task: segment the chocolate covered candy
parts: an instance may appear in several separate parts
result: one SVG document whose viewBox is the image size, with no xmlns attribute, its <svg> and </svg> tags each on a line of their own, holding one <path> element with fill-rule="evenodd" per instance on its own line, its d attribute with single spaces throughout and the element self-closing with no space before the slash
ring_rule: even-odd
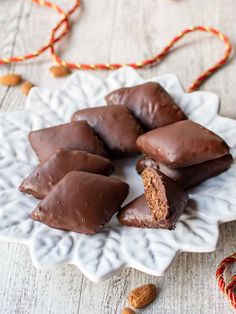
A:
<svg viewBox="0 0 236 314">
<path fill-rule="evenodd" d="M 105 97 L 108 105 L 125 105 L 132 112 L 139 122 L 143 125 L 145 129 L 149 130 L 164 126 L 181 120 L 186 119 L 186 117 L 182 110 L 180 109 L 169 94 L 165 90 L 160 84 L 153 82 L 150 82 L 143 84 L 132 87 L 127 87 L 121 88 L 112 92 Z"/>
<path fill-rule="evenodd" d="M 206 180 L 218 175 L 227 170 L 228 170 L 233 160 L 232 155 L 228 154 L 220 158 L 191 166 L 183 168 L 171 168 L 163 164 L 159 164 L 152 159 L 146 156 L 142 158 L 137 162 L 136 167 L 137 173 L 141 174 L 144 169 L 148 167 L 154 168 L 155 170 L 159 169 L 160 171 L 180 184 L 185 188 L 189 188 L 197 185 Z"/>
<path fill-rule="evenodd" d="M 159 163 L 154 160 L 151 158 L 147 156 L 144 156 L 142 157 L 137 161 L 136 166 L 136 172 L 137 170 L 138 174 L 141 174 L 143 170 L 144 170 L 148 167 L 152 168 L 156 170 L 159 170 Z"/>
<path fill-rule="evenodd" d="M 159 228 L 160 226 L 158 222 L 154 217 L 151 211 L 148 207 L 144 194 L 143 194 L 133 200 L 121 209 L 122 210 L 118 213 L 117 218 L 120 224 L 134 227 L 147 228 Z"/>
<path fill-rule="evenodd" d="M 30 216 L 34 220 L 39 221 L 53 228 L 64 230 L 77 232 L 85 234 L 94 234 L 103 228 L 109 221 L 115 212 L 118 210 L 128 194 L 129 189 L 129 185 L 117 179 L 96 174 L 77 171 L 72 171 L 63 178 L 39 204 Z"/>
<path fill-rule="evenodd" d="M 110 175 L 113 169 L 113 164 L 109 159 L 96 155 L 91 154 L 83 151 L 73 150 L 59 149 L 54 153 L 47 159 L 39 164 L 35 169 L 20 185 L 19 190 L 26 193 L 31 194 L 37 198 L 41 199 L 45 197 L 60 180 L 68 173 L 74 170 L 94 173 L 106 175 Z"/>
<path fill-rule="evenodd" d="M 102 142 L 96 135 L 93 130 L 86 121 L 82 121 L 78 122 L 73 122 L 42 129 L 35 131 L 30 132 L 29 136 L 29 140 L 31 145 L 38 157 L 40 161 L 44 160 L 50 156 L 53 152 L 60 148 L 64 148 L 74 150 L 79 150 L 86 151 L 90 153 L 103 156 L 107 156 L 107 153 Z"/>
<path fill-rule="evenodd" d="M 183 212 L 188 200 L 188 195 L 182 187 L 162 173 L 151 168 L 146 168 L 142 173 L 142 177 L 146 196 L 142 195 L 125 206 L 118 214 L 118 219 L 121 224 L 137 227 L 157 228 L 174 229 L 176 223 Z"/>
<path fill-rule="evenodd" d="M 189 166 L 207 161 L 219 158 L 229 153 L 229 147 L 222 138 L 204 127 L 190 120 L 185 120 L 160 128 L 151 131 L 141 136 L 137 140 L 137 144 L 141 151 L 159 163 L 162 163 L 173 168 L 180 168 Z"/>
<path fill-rule="evenodd" d="M 123 106 L 101 106 L 103 107 L 91 108 L 85 109 L 75 112 L 72 118 L 73 121 L 86 120 L 94 129 L 99 136 L 103 141 L 114 156 L 125 156 L 133 154 L 138 152 L 136 144 L 136 140 L 141 133 L 141 128 L 127 108 Z"/>
</svg>

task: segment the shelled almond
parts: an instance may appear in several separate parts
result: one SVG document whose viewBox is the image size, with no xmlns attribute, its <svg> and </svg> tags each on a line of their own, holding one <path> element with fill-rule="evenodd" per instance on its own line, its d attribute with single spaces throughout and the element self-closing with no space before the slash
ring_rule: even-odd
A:
<svg viewBox="0 0 236 314">
<path fill-rule="evenodd" d="M 5 75 L 0 76 L 0 84 L 4 86 L 15 86 L 19 85 L 22 81 L 22 76 L 18 74 L 10 73 Z"/>
<path fill-rule="evenodd" d="M 135 314 L 135 312 L 131 309 L 126 307 L 126 309 L 125 307 L 122 311 L 122 314 Z"/>
<path fill-rule="evenodd" d="M 128 296 L 128 300 L 129 304 L 135 308 L 143 308 L 153 302 L 156 297 L 157 290 L 155 285 L 151 284 L 148 284 L 141 286 L 132 290 L 129 294 Z"/>
<path fill-rule="evenodd" d="M 63 77 L 69 75 L 71 73 L 69 68 L 61 65 L 55 65 L 57 66 L 53 66 L 49 68 L 50 73 L 55 77 Z"/>
<path fill-rule="evenodd" d="M 23 83 L 21 87 L 21 92 L 22 90 L 23 95 L 27 96 L 32 87 L 34 86 L 31 82 L 27 81 Z"/>
</svg>

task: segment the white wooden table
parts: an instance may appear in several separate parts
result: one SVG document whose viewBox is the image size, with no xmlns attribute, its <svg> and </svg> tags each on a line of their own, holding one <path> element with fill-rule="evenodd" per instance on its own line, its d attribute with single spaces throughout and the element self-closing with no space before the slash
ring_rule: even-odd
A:
<svg viewBox="0 0 236 314">
<path fill-rule="evenodd" d="M 38 271 L 32 265 L 28 250 L 25 246 L 0 242 L 0 313 L 5 314 L 15 313 L 19 314 L 38 313 L 73 314 L 107 314 L 120 313 L 126 302 L 127 293 L 132 288 L 145 283 L 156 283 L 160 288 L 159 296 L 155 303 L 139 313 L 160 314 L 185 314 L 189 313 L 196 314 L 233 313 L 227 302 L 219 292 L 215 280 L 215 270 L 221 259 L 236 250 L 236 221 L 221 226 L 219 244 L 216 252 L 209 254 L 182 254 L 165 277 L 157 278 L 143 274 L 135 270 L 125 269 L 106 283 L 94 284 L 87 279 L 73 266 L 60 267 L 53 270 Z M 188 26 L 202 24 L 216 27 L 226 33 L 235 45 L 236 39 L 235 0 L 147 0 L 85 0 L 80 16 L 75 16 L 75 24 L 72 35 L 59 47 L 67 59 L 88 62 L 125 62 L 142 59 L 158 52 L 164 44 L 178 32 Z M 15 54 L 29 52 L 41 45 L 48 37 L 50 27 L 56 23 L 58 16 L 49 10 L 40 8 L 29 0 L 0 0 L 0 56 L 10 56 Z M 171 72 L 178 74 L 186 87 L 194 78 L 221 55 L 225 47 L 207 34 L 195 34 L 186 39 L 177 46 L 174 53 L 157 67 L 140 71 L 146 77 Z M 234 58 L 231 63 L 209 80 L 202 88 L 219 94 L 222 100 L 221 114 L 236 118 L 236 63 Z M 42 87 L 57 87 L 63 83 L 65 79 L 53 79 L 48 72 L 48 67 L 52 64 L 48 53 L 36 60 L 22 64 L 0 67 L 0 73 L 12 72 L 21 73 L 25 78 Z M 0 110 L 20 110 L 24 108 L 25 99 L 21 94 L 19 88 L 0 88 Z M 62 0 L 57 3 L 66 6 L 72 5 L 73 1 Z M 95 75 L 107 76 L 107 72 L 99 72 Z"/>
</svg>

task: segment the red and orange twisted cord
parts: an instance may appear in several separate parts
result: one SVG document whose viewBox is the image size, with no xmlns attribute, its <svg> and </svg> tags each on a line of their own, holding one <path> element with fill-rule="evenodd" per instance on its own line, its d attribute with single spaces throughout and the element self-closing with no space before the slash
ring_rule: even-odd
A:
<svg viewBox="0 0 236 314">
<path fill-rule="evenodd" d="M 189 27 L 181 32 L 176 36 L 163 48 L 161 52 L 149 59 L 138 62 L 125 64 L 113 63 L 96 64 L 74 63 L 63 60 L 56 52 L 54 45 L 69 33 L 70 27 L 69 17 L 80 7 L 80 0 L 76 0 L 74 6 L 67 12 L 55 4 L 45 0 L 31 0 L 41 6 L 45 6 L 54 10 L 60 14 L 61 19 L 51 32 L 51 36 L 49 42 L 34 52 L 24 55 L 0 59 L 0 64 L 6 64 L 16 62 L 20 62 L 37 57 L 49 49 L 54 61 L 61 65 L 65 66 L 71 69 L 94 70 L 114 70 L 126 65 L 136 69 L 143 68 L 147 66 L 153 65 L 162 60 L 170 51 L 175 44 L 187 34 L 198 31 L 210 33 L 225 43 L 225 51 L 223 57 L 215 64 L 202 74 L 189 86 L 188 91 L 191 92 L 199 88 L 203 83 L 209 77 L 225 64 L 229 59 L 232 49 L 230 41 L 224 34 L 213 28 L 202 26 Z M 57 37 L 54 36 L 62 26 L 65 26 L 62 33 Z"/>
<path fill-rule="evenodd" d="M 224 272 L 227 266 L 228 266 L 231 264 L 236 263 L 236 253 L 235 253 L 230 256 L 224 259 L 220 264 L 217 269 L 216 274 L 216 278 L 221 291 L 229 298 L 232 305 L 235 310 L 236 310 L 236 275 L 232 276 L 232 277 L 226 285 L 226 283 L 224 277 Z"/>
</svg>

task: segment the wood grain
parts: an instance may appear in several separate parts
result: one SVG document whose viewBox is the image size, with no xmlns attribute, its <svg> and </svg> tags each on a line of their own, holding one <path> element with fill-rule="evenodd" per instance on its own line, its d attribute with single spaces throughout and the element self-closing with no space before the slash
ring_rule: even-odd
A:
<svg viewBox="0 0 236 314">
<path fill-rule="evenodd" d="M 145 283 L 156 283 L 159 287 L 159 294 L 156 302 L 140 313 L 147 314 L 180 314 L 184 313 L 207 314 L 232 313 L 228 303 L 219 292 L 214 278 L 215 270 L 221 259 L 236 250 L 236 221 L 221 226 L 219 244 L 216 252 L 203 254 L 182 253 L 164 278 L 157 278 L 143 274 L 135 270 L 126 269 L 105 283 L 95 284 L 86 279 L 73 265 L 50 270 L 37 271 L 32 265 L 28 250 L 24 245 L 0 242 L 0 313 L 9 314 L 37 313 L 54 314 L 74 313 L 85 314 L 106 314 L 121 313 L 122 306 L 127 305 L 127 295 L 130 289 Z M 66 59 L 88 62 L 126 62 L 146 58 L 158 52 L 166 42 L 186 26 L 203 24 L 215 27 L 228 34 L 234 46 L 236 42 L 235 0 L 203 0 L 151 0 L 147 1 L 137 0 L 98 0 L 100 1 L 88 0 L 83 3 L 82 11 L 73 18 L 75 24 L 71 36 L 60 45 L 60 51 Z M 26 0 L 0 0 L 0 56 L 7 56 L 27 52 L 40 46 L 49 37 L 48 28 L 56 23 L 57 15 Z M 172 54 L 156 67 L 139 71 L 146 78 L 154 75 L 173 72 L 179 75 L 184 86 L 188 86 L 201 71 L 212 64 L 223 52 L 223 45 L 206 34 L 194 34 L 179 43 Z M 216 92 L 221 98 L 221 114 L 236 118 L 235 102 L 236 94 L 236 63 L 234 58 L 230 64 L 211 78 L 201 89 Z M 21 74 L 28 80 L 39 86 L 52 88 L 61 86 L 66 79 L 53 79 L 47 70 L 52 64 L 49 54 L 48 53 L 33 62 L 0 67 L 0 74 L 14 71 Z M 20 88 L 10 88 L 0 87 L 0 110 L 18 110 L 24 108 L 25 98 L 20 92 Z M 56 1 L 66 7 L 71 6 L 71 1 L 60 0 Z M 98 72 L 94 74 L 105 77 L 108 72 Z"/>
</svg>

